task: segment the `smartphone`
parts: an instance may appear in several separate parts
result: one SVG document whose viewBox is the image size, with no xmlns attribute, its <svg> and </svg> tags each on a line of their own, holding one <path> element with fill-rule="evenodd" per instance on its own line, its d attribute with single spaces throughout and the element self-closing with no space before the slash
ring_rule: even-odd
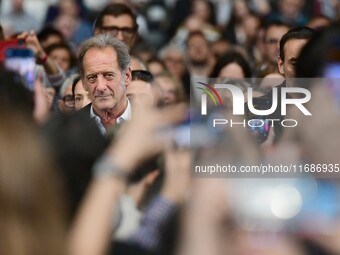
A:
<svg viewBox="0 0 340 255">
<path fill-rule="evenodd" d="M 0 63 L 3 63 L 5 59 L 6 51 L 9 48 L 26 48 L 25 41 L 24 39 L 12 39 L 8 40 L 0 40 Z"/>
<path fill-rule="evenodd" d="M 269 134 L 270 128 L 270 124 L 266 116 L 258 116 L 253 114 L 249 111 L 248 107 L 245 107 L 246 111 L 246 117 L 249 124 L 248 129 L 250 132 L 254 137 L 257 143 L 261 144 L 265 142 L 267 139 Z M 270 108 L 272 104 L 271 100 L 265 97 L 259 97 L 257 98 L 253 98 L 253 104 L 255 109 L 260 110 L 265 110 L 270 109 Z"/>
<path fill-rule="evenodd" d="M 250 132 L 255 138 L 256 142 L 261 144 L 267 140 L 269 134 L 270 128 L 270 124 L 268 120 L 269 119 L 252 119 L 247 121 L 249 124 L 248 129 Z"/>
<path fill-rule="evenodd" d="M 34 86 L 36 66 L 34 54 L 32 50 L 25 48 L 7 48 L 5 54 L 5 58 L 4 63 L 7 69 L 14 71 L 18 73 L 22 76 L 24 81 L 27 88 L 32 91 L 34 90 Z"/>
</svg>

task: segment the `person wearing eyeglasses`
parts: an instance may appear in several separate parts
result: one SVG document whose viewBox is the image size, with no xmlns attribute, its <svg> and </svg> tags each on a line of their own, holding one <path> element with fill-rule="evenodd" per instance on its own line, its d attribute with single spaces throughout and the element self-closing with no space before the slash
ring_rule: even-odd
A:
<svg viewBox="0 0 340 255">
<path fill-rule="evenodd" d="M 138 31 L 137 17 L 131 8 L 124 4 L 119 3 L 115 3 L 109 5 L 104 8 L 97 18 L 94 24 L 94 35 L 103 34 L 110 34 L 117 38 L 125 43 L 130 52 L 135 42 L 138 36 L 137 29 Z"/>
<path fill-rule="evenodd" d="M 72 77 L 70 77 L 65 80 L 60 89 L 59 94 L 60 98 L 58 100 L 58 109 L 63 113 L 69 113 L 74 112 L 74 97 L 72 93 L 72 83 L 74 78 Z"/>
<path fill-rule="evenodd" d="M 75 111 L 79 111 L 80 110 L 86 106 L 91 103 L 91 99 L 89 97 L 89 92 L 84 89 L 82 81 L 79 75 L 78 74 L 74 76 L 74 79 L 72 85 L 72 92 L 74 97 L 75 105 Z"/>
<path fill-rule="evenodd" d="M 288 32 L 289 28 L 287 25 L 281 22 L 272 22 L 267 25 L 265 29 L 264 40 L 264 49 L 265 59 L 269 64 L 273 66 L 276 71 L 277 73 L 278 71 L 277 64 L 277 60 L 279 55 L 280 48 L 279 50 L 279 44 L 280 40 L 285 33 Z"/>
</svg>

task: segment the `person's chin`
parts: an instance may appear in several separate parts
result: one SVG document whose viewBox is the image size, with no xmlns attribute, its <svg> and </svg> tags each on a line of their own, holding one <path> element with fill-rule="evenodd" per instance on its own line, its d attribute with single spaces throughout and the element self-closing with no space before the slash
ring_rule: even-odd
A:
<svg viewBox="0 0 340 255">
<path fill-rule="evenodd" d="M 113 108 L 114 107 L 114 103 L 108 100 L 106 101 L 104 101 L 96 102 L 96 106 L 98 109 L 103 111 L 104 110 L 108 110 Z"/>
</svg>

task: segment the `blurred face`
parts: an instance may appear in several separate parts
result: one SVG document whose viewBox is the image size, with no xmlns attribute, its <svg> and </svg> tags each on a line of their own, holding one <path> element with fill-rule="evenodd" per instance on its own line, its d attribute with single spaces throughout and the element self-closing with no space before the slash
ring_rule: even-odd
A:
<svg viewBox="0 0 340 255">
<path fill-rule="evenodd" d="M 155 61 L 156 62 L 150 62 L 148 65 L 148 70 L 155 76 L 165 71 L 164 67 L 160 63 Z"/>
<path fill-rule="evenodd" d="M 241 18 L 245 16 L 249 13 L 249 8 L 248 10 L 247 4 L 245 0 L 237 0 L 239 1 L 234 1 L 234 9 L 235 15 L 237 18 Z"/>
<path fill-rule="evenodd" d="M 177 87 L 173 80 L 169 78 L 165 77 L 158 77 L 156 79 L 160 86 L 161 87 L 162 95 L 163 102 L 166 104 L 172 104 L 177 102 L 178 100 L 176 96 L 177 92 Z"/>
<path fill-rule="evenodd" d="M 128 47 L 130 51 L 133 46 L 137 36 L 137 33 L 134 28 L 134 24 L 131 16 L 127 15 L 128 14 L 124 14 L 116 17 L 115 16 L 105 15 L 103 18 L 103 23 L 101 28 L 95 31 L 95 34 L 107 33 L 112 35 L 118 39 L 122 41 L 128 46 Z"/>
<path fill-rule="evenodd" d="M 59 65 L 64 71 L 68 71 L 70 67 L 71 55 L 70 57 L 69 51 L 63 48 L 59 48 L 54 50 L 48 55 L 55 61 L 55 62 L 59 64 Z"/>
<path fill-rule="evenodd" d="M 195 64 L 203 64 L 207 62 L 208 60 L 209 53 L 208 44 L 206 40 L 200 36 L 197 35 L 190 38 L 188 42 L 188 48 L 187 46 L 188 52 L 188 56 L 191 62 Z"/>
<path fill-rule="evenodd" d="M 61 12 L 64 13 L 74 16 L 77 16 L 78 14 L 78 8 L 79 8 L 75 0 L 60 0 L 59 3 L 59 7 Z"/>
<path fill-rule="evenodd" d="M 70 84 L 66 89 L 64 93 L 63 98 L 58 100 L 58 107 L 61 112 L 65 113 L 69 113 L 74 111 L 74 98 L 72 92 L 72 85 Z"/>
<path fill-rule="evenodd" d="M 272 26 L 268 28 L 266 36 L 264 39 L 265 51 L 264 51 L 266 55 L 268 60 L 272 63 L 277 63 L 277 59 L 279 55 L 279 44 L 280 40 L 285 33 L 288 32 L 288 27 L 284 26 Z"/>
<path fill-rule="evenodd" d="M 168 52 L 166 56 L 164 58 L 164 63 L 169 72 L 174 76 L 179 79 L 181 79 L 182 75 L 184 74 L 185 68 L 184 60 L 182 54 L 178 52 L 172 51 L 170 52 Z"/>
<path fill-rule="evenodd" d="M 75 110 L 78 111 L 90 103 L 91 103 L 91 101 L 89 97 L 88 92 L 84 90 L 83 85 L 81 80 L 76 84 L 74 92 L 75 107 Z"/>
<path fill-rule="evenodd" d="M 208 21 L 209 19 L 210 13 L 210 9 L 208 5 L 207 1 L 203 0 L 195 0 L 194 2 L 193 0 L 192 13 L 192 14 L 196 15 L 199 18 L 204 21 Z"/>
<path fill-rule="evenodd" d="M 72 16 L 67 14 L 62 14 L 56 19 L 55 24 L 56 28 L 61 32 L 66 40 L 70 40 L 76 28 L 77 24 L 75 17 Z"/>
<path fill-rule="evenodd" d="M 140 80 L 132 80 L 130 84 L 127 89 L 127 95 L 129 99 L 133 102 L 138 104 L 142 104 L 153 105 L 154 103 L 153 93 L 152 88 L 150 83 Z"/>
<path fill-rule="evenodd" d="M 95 111 L 98 113 L 109 110 L 113 110 L 113 113 L 122 114 L 126 107 L 126 89 L 131 80 L 131 72 L 130 68 L 125 72 L 121 71 L 117 61 L 117 55 L 113 48 L 108 47 L 103 49 L 99 49 L 93 48 L 87 51 L 84 57 L 83 64 L 84 71 L 83 84 L 85 90 L 89 92 L 89 96 L 92 102 Z"/>
<path fill-rule="evenodd" d="M 227 65 L 222 69 L 221 70 L 218 76 L 221 77 L 226 78 L 230 78 L 241 79 L 245 78 L 245 76 L 241 67 L 236 63 L 231 63 Z"/>
<path fill-rule="evenodd" d="M 284 16 L 288 17 L 289 18 L 296 18 L 304 4 L 304 1 L 302 0 L 281 0 L 279 3 L 279 7 Z"/>
<path fill-rule="evenodd" d="M 132 71 L 137 70 L 143 70 L 146 68 L 142 65 L 144 65 L 140 60 L 134 57 L 131 58 L 131 62 L 130 66 Z"/>
<path fill-rule="evenodd" d="M 307 42 L 307 40 L 305 39 L 292 39 L 288 41 L 287 41 L 284 47 L 284 62 L 279 56 L 278 61 L 279 72 L 287 78 L 294 78 L 295 76 L 295 71 L 296 65 L 300 52 Z"/>
<path fill-rule="evenodd" d="M 257 34 L 260 26 L 260 22 L 258 18 L 256 16 L 252 15 L 249 15 L 243 19 L 243 25 L 247 39 L 249 42 L 253 42 L 256 37 Z"/>
</svg>

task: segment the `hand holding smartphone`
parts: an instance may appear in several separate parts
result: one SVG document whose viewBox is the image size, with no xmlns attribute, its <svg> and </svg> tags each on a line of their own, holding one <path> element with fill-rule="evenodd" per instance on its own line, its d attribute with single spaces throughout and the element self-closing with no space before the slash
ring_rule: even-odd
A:
<svg viewBox="0 0 340 255">
<path fill-rule="evenodd" d="M 0 63 L 3 63 L 6 68 L 13 71 L 18 73 L 22 76 L 26 86 L 28 89 L 33 90 L 34 88 L 35 75 L 36 65 L 35 57 L 33 51 L 27 48 L 24 38 L 18 38 L 16 39 L 4 40 L 0 41 Z"/>
<path fill-rule="evenodd" d="M 34 89 L 35 76 L 36 66 L 35 57 L 33 51 L 29 49 L 25 48 L 7 48 L 5 52 L 5 58 L 4 63 L 7 69 L 14 71 L 20 74 L 23 78 L 26 86 L 29 90 L 33 91 Z"/>
</svg>

